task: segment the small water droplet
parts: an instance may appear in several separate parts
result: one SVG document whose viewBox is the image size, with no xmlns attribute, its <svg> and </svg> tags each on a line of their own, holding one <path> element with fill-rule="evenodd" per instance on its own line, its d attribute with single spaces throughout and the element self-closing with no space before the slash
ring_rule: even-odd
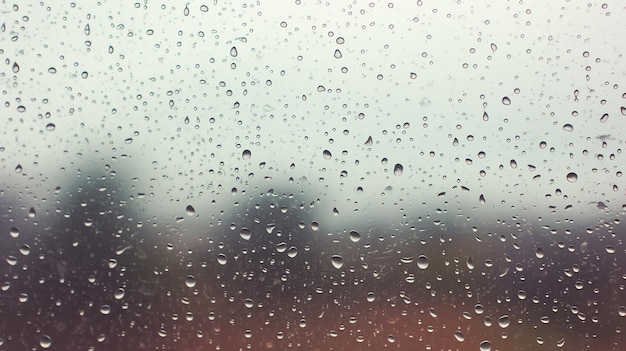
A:
<svg viewBox="0 0 626 351">
<path fill-rule="evenodd" d="M 339 269 L 343 266 L 344 262 L 342 257 L 338 255 L 333 255 L 331 258 L 331 262 L 334 268 Z"/>
<path fill-rule="evenodd" d="M 30 251 L 30 249 L 29 245 L 25 244 L 21 246 L 19 250 L 21 254 L 25 256 L 29 255 Z"/>
<path fill-rule="evenodd" d="M 200 8 L 201 11 L 204 12 L 208 12 L 209 9 L 208 6 L 204 5 L 201 5 Z"/>
<path fill-rule="evenodd" d="M 510 163 L 510 167 L 514 169 L 518 168 L 517 167 L 517 162 L 515 160 L 511 160 Z"/>
<path fill-rule="evenodd" d="M 410 73 L 410 77 L 411 79 L 415 79 L 417 78 L 417 74 L 413 72 Z"/>
<path fill-rule="evenodd" d="M 85 79 L 88 78 L 88 74 L 89 75 L 87 71 L 83 71 L 81 74 L 81 78 Z"/>
<path fill-rule="evenodd" d="M 626 116 L 626 107 L 622 106 L 621 105 L 620 110 L 621 114 L 625 116 Z"/>
<path fill-rule="evenodd" d="M 336 49 L 334 53 L 334 57 L 337 59 L 338 59 L 342 58 L 342 54 L 340 50 L 338 49 Z"/>
<path fill-rule="evenodd" d="M 454 334 L 455 339 L 459 342 L 463 342 L 465 338 L 464 334 L 461 331 L 457 330 Z"/>
<path fill-rule="evenodd" d="M 332 155 L 330 151 L 329 150 L 325 150 L 324 149 L 323 154 L 324 159 L 329 160 L 332 158 Z"/>
<path fill-rule="evenodd" d="M 196 278 L 192 275 L 188 275 L 185 279 L 185 285 L 190 288 L 191 288 L 195 287 L 196 283 Z"/>
<path fill-rule="evenodd" d="M 486 203 L 486 201 L 484 195 L 485 194 L 480 194 L 479 199 L 479 203 L 482 205 Z"/>
<path fill-rule="evenodd" d="M 240 231 L 240 235 L 242 239 L 246 240 L 250 240 L 251 236 L 251 231 L 247 228 L 242 228 Z"/>
<path fill-rule="evenodd" d="M 493 53 L 495 53 L 497 50 L 497 45 L 495 43 L 491 43 L 490 46 Z"/>
<path fill-rule="evenodd" d="M 12 67 L 12 69 L 13 73 L 18 73 L 20 69 L 20 67 L 15 61 Z"/>
<path fill-rule="evenodd" d="M 242 154 L 242 158 L 243 160 L 247 160 L 250 159 L 251 155 L 251 151 L 247 149 L 245 150 L 244 150 Z"/>
<path fill-rule="evenodd" d="M 510 98 L 505 96 L 505 97 L 502 98 L 502 103 L 505 105 L 510 105 L 511 103 L 511 102 Z"/>
<path fill-rule="evenodd" d="M 28 215 L 28 217 L 32 218 L 36 217 L 36 212 L 34 208 L 32 206 L 29 210 Z"/>
<path fill-rule="evenodd" d="M 572 132 L 574 129 L 574 127 L 570 124 L 567 124 L 563 125 L 562 129 L 568 132 Z"/>
<path fill-rule="evenodd" d="M 49 67 L 48 70 L 48 72 L 52 74 L 56 74 L 57 73 L 57 69 L 54 67 Z"/>
<path fill-rule="evenodd" d="M 297 256 L 298 252 L 297 248 L 293 246 L 288 249 L 287 254 L 288 257 L 293 258 Z"/>
<path fill-rule="evenodd" d="M 487 121 L 489 120 L 489 116 L 488 116 L 487 112 L 484 112 L 482 117 L 483 119 L 483 121 Z"/>
<path fill-rule="evenodd" d="M 352 230 L 353 231 L 350 231 L 349 235 L 352 242 L 356 242 L 360 241 L 361 237 L 361 234 L 356 231 Z"/>
<path fill-rule="evenodd" d="M 394 175 L 398 176 L 402 175 L 403 171 L 403 167 L 402 165 L 398 163 L 399 164 L 395 164 L 394 169 Z"/>
<path fill-rule="evenodd" d="M 429 261 L 428 257 L 424 255 L 420 255 L 417 259 L 417 262 L 418 268 L 423 269 L 427 269 L 429 265 Z"/>
<path fill-rule="evenodd" d="M 376 298 L 374 293 L 370 291 L 369 293 L 368 291 L 367 297 L 368 298 L 366 298 L 369 303 L 370 301 L 370 303 L 375 301 L 375 297 Z"/>
<path fill-rule="evenodd" d="M 567 174 L 567 180 L 571 183 L 573 183 L 577 181 L 578 177 L 576 173 L 572 172 Z"/>
<path fill-rule="evenodd" d="M 46 128 L 47 131 L 54 131 L 56 127 L 54 123 L 48 123 L 45 128 Z"/>
<path fill-rule="evenodd" d="M 90 35 L 90 25 L 88 24 L 86 24 L 84 28 L 84 31 L 85 35 L 88 35 L 86 36 Z"/>
<path fill-rule="evenodd" d="M 248 298 L 244 300 L 244 306 L 247 308 L 252 308 L 254 305 L 254 303 L 252 299 Z"/>
<path fill-rule="evenodd" d="M 188 205 L 186 208 L 186 212 L 188 216 L 193 216 L 195 214 L 195 210 L 193 206 L 192 205 Z"/>
<path fill-rule="evenodd" d="M 184 12 L 184 16 L 188 16 L 190 13 L 190 9 L 186 6 L 185 5 Z"/>
<path fill-rule="evenodd" d="M 15 172 L 17 173 L 21 173 L 23 169 L 21 165 L 22 164 L 18 164 L 15 168 Z"/>
<path fill-rule="evenodd" d="M 232 47 L 230 50 L 230 55 L 233 57 L 237 57 L 238 55 L 238 51 L 236 47 Z"/>
</svg>

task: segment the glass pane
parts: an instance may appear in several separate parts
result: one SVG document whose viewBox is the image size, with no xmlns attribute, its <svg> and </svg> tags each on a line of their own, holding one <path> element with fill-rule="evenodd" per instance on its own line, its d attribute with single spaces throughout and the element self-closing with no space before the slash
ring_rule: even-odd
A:
<svg viewBox="0 0 626 351">
<path fill-rule="evenodd" d="M 0 53 L 3 59 L 0 201 L 0 348 L 10 350 L 264 350 L 436 350 L 623 349 L 626 311 L 624 154 L 626 115 L 625 62 L 622 44 L 624 8 L 619 1 L 595 2 L 341 2 L 337 1 L 189 2 L 137 2 L 54 3 L 23 1 L 2 5 Z"/>
</svg>

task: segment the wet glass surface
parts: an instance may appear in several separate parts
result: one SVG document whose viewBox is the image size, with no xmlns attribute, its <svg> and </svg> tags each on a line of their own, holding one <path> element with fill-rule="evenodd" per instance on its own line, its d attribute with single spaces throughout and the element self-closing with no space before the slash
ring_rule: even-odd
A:
<svg viewBox="0 0 626 351">
<path fill-rule="evenodd" d="M 1 4 L 2 116 L 0 151 L 0 348 L 10 350 L 381 350 L 622 350 L 626 320 L 624 155 L 626 116 L 625 64 L 622 41 L 624 8 L 620 3 L 524 2 L 483 4 L 464 2 L 216 2 L 23 3 Z"/>
</svg>

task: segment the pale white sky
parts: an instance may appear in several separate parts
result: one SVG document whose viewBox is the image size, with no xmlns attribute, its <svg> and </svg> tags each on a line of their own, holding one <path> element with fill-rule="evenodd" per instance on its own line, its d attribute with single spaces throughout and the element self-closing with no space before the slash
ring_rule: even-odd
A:
<svg viewBox="0 0 626 351">
<path fill-rule="evenodd" d="M 256 185 L 269 175 L 277 187 L 292 177 L 343 213 L 359 209 L 361 215 L 397 214 L 397 208 L 442 207 L 490 216 L 503 212 L 531 211 L 531 217 L 547 213 L 551 204 L 564 216 L 602 216 L 596 205 L 600 200 L 615 212 L 621 212 L 626 184 L 616 173 L 623 170 L 624 116 L 621 112 L 625 63 L 620 39 L 624 10 L 617 1 L 607 5 L 568 2 L 495 2 L 490 6 L 451 2 L 340 2 L 272 1 L 246 5 L 208 1 L 206 13 L 199 2 L 182 3 L 163 5 L 150 1 L 146 8 L 123 2 L 45 8 L 36 2 L 20 4 L 19 12 L 6 8 L 7 30 L 20 38 L 2 44 L 10 63 L 4 67 L 5 100 L 10 102 L 2 140 L 2 183 L 16 191 L 27 185 L 36 197 L 47 196 L 56 186 L 73 179 L 77 169 L 87 164 L 102 170 L 107 163 L 127 178 L 137 178 L 136 191 L 151 194 L 144 211 L 155 216 L 171 216 L 191 202 L 199 212 L 215 198 L 214 192 L 227 193 L 247 182 Z M 396 163 L 403 166 L 402 175 L 393 175 Z M 579 174 L 576 182 L 566 181 L 570 172 Z M 251 158 L 242 160 L 244 149 L 251 150 Z M 16 112 L 17 105 L 26 105 L 26 113 Z M 14 61 L 20 65 L 19 73 L 12 71 Z M 45 130 L 48 123 L 55 123 L 54 131 Z M 600 120 L 604 113 L 610 116 L 603 124 Z M 13 171 L 19 163 L 23 172 Z M 478 202 L 482 193 L 487 203 Z"/>
</svg>

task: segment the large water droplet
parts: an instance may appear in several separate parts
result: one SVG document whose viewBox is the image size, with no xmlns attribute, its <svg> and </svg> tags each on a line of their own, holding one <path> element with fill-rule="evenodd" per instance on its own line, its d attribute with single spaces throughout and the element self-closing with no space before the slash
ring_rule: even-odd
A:
<svg viewBox="0 0 626 351">
<path fill-rule="evenodd" d="M 330 151 L 329 150 L 325 150 L 324 149 L 323 154 L 324 159 L 329 160 L 332 158 L 332 155 Z"/>
<path fill-rule="evenodd" d="M 187 287 L 192 288 L 196 285 L 196 278 L 192 275 L 188 275 L 185 279 L 185 284 Z"/>
<path fill-rule="evenodd" d="M 567 174 L 567 180 L 571 183 L 573 183 L 577 181 L 578 177 L 576 173 L 572 172 Z"/>
<path fill-rule="evenodd" d="M 465 338 L 464 334 L 461 331 L 457 330 L 454 334 L 455 339 L 459 342 L 463 342 Z"/>
<path fill-rule="evenodd" d="M 221 265 L 225 265 L 227 262 L 227 256 L 226 258 L 225 254 L 219 254 L 217 258 L 217 262 Z"/>
<path fill-rule="evenodd" d="M 298 251 L 296 247 L 293 246 L 288 249 L 287 254 L 288 257 L 293 258 L 297 256 Z"/>
<path fill-rule="evenodd" d="M 187 215 L 192 216 L 195 214 L 195 210 L 193 206 L 189 205 L 186 207 L 186 211 Z"/>
<path fill-rule="evenodd" d="M 490 351 L 491 349 L 491 345 L 490 341 L 486 340 L 484 340 L 480 345 L 480 351 Z"/>
<path fill-rule="evenodd" d="M 20 233 L 19 228 L 15 227 L 12 227 L 9 232 L 9 233 L 12 238 L 16 238 L 19 237 Z"/>
<path fill-rule="evenodd" d="M 429 260 L 427 256 L 423 255 L 420 255 L 417 259 L 417 264 L 420 269 L 424 269 L 428 268 L 429 264 Z"/>
<path fill-rule="evenodd" d="M 40 346 L 45 349 L 49 348 L 51 345 L 52 344 L 51 339 L 48 335 L 43 335 L 40 340 Z"/>
<path fill-rule="evenodd" d="M 507 316 L 509 315 L 504 315 L 500 317 L 498 321 L 498 325 L 502 328 L 507 328 L 510 324 L 510 318 Z"/>
<path fill-rule="evenodd" d="M 344 262 L 342 257 L 338 255 L 333 255 L 331 258 L 331 262 L 334 268 L 339 269 L 343 266 Z"/>
<path fill-rule="evenodd" d="M 125 289 L 123 288 L 118 288 L 114 293 L 114 298 L 118 300 L 122 299 L 124 297 L 125 293 Z"/>
<path fill-rule="evenodd" d="M 242 228 L 240 231 L 240 236 L 245 240 L 250 240 L 251 236 L 251 231 L 247 228 Z"/>
<path fill-rule="evenodd" d="M 251 151 L 247 149 L 245 150 L 244 150 L 242 154 L 242 158 L 243 160 L 247 160 L 250 159 L 251 155 Z"/>
<path fill-rule="evenodd" d="M 352 242 L 358 242 L 361 238 L 361 234 L 356 231 L 352 230 L 353 231 L 350 231 L 349 235 Z"/>
<path fill-rule="evenodd" d="M 402 175 L 403 171 L 403 167 L 402 165 L 398 163 L 399 164 L 395 164 L 394 169 L 394 175 L 398 176 Z"/>
</svg>

